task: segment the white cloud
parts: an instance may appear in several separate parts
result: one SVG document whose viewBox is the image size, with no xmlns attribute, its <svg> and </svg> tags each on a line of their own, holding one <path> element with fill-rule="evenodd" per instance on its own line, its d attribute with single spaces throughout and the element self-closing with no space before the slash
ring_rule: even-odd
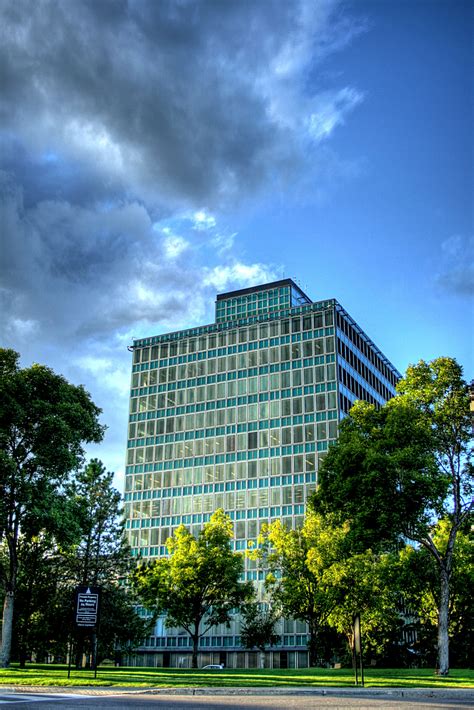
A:
<svg viewBox="0 0 474 710">
<path fill-rule="evenodd" d="M 443 242 L 441 246 L 443 257 L 441 261 L 443 265 L 443 269 L 437 273 L 435 280 L 442 289 L 460 296 L 474 296 L 474 236 L 466 237 L 462 235 L 452 235 Z"/>
<path fill-rule="evenodd" d="M 308 122 L 308 130 L 310 135 L 314 141 L 319 142 L 330 137 L 336 127 L 344 124 L 346 115 L 356 107 L 363 99 L 363 94 L 349 87 L 346 87 L 336 92 L 328 92 L 318 97 L 315 101 L 315 110 L 310 116 Z"/>
<path fill-rule="evenodd" d="M 163 245 L 165 257 L 171 260 L 175 259 L 188 249 L 190 245 L 188 241 L 181 237 L 177 235 L 171 234 L 165 238 L 163 242 Z"/>
<path fill-rule="evenodd" d="M 212 239 L 212 245 L 216 248 L 217 252 L 220 256 L 224 255 L 226 252 L 230 252 L 233 247 L 235 239 L 237 236 L 237 232 L 232 233 L 219 233 L 215 235 Z"/>
<path fill-rule="evenodd" d="M 216 226 L 216 219 L 211 215 L 202 210 L 193 213 L 193 228 L 198 231 L 204 231 L 212 229 Z"/>
<path fill-rule="evenodd" d="M 232 263 L 234 264 L 223 266 L 217 266 L 211 269 L 204 269 L 204 273 L 203 284 L 212 286 L 219 291 L 223 291 L 231 286 L 247 287 L 275 280 L 277 277 L 277 269 L 263 264 L 246 264 L 239 262 Z"/>
</svg>

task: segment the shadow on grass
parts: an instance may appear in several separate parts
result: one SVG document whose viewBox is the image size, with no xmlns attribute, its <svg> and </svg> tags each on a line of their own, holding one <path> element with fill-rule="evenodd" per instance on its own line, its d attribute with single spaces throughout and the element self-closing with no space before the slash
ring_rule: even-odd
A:
<svg viewBox="0 0 474 710">
<path fill-rule="evenodd" d="M 29 664 L 24 670 L 14 666 L 0 670 L 0 685 L 61 686 L 65 687 L 82 686 L 110 687 L 114 686 L 143 688 L 148 687 L 166 687 L 173 688 L 196 687 L 257 687 L 261 688 L 310 687 L 353 687 L 355 678 L 351 669 L 276 669 L 268 670 L 246 669 L 227 669 L 223 671 L 184 669 L 172 669 L 141 667 L 99 667 L 96 680 L 93 671 L 87 670 L 79 671 L 71 669 L 71 678 L 67 679 L 67 665 L 49 665 Z M 463 688 L 474 688 L 474 671 L 463 669 L 452 670 L 449 677 L 438 677 L 429 669 L 380 669 L 368 668 L 365 672 L 365 687 L 444 688 L 454 687 Z"/>
</svg>

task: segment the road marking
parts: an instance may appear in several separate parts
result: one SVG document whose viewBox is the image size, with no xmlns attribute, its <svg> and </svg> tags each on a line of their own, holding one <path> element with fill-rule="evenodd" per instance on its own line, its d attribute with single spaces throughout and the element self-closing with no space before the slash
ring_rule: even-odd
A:
<svg viewBox="0 0 474 710">
<path fill-rule="evenodd" d="M 0 704 L 11 704 L 23 702 L 40 702 L 53 701 L 57 699 L 76 699 L 81 696 L 74 694 L 44 694 L 16 693 L 5 693 L 0 695 Z"/>
</svg>

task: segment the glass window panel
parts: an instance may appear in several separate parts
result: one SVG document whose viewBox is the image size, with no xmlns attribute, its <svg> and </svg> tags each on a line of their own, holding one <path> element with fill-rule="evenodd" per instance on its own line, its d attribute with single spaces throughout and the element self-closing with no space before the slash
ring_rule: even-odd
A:
<svg viewBox="0 0 474 710">
<path fill-rule="evenodd" d="M 280 415 L 280 404 L 279 400 L 275 400 L 270 402 L 270 415 L 268 415 L 272 418 L 278 418 Z"/>
<path fill-rule="evenodd" d="M 281 388 L 284 389 L 289 388 L 291 385 L 291 373 L 289 372 L 282 372 L 281 375 Z"/>
<path fill-rule="evenodd" d="M 295 473 L 299 473 L 303 471 L 303 455 L 295 455 L 293 463 L 294 467 L 293 469 Z"/>
<path fill-rule="evenodd" d="M 297 415 L 302 413 L 302 399 L 303 398 L 299 397 L 293 399 L 293 415 Z"/>
</svg>

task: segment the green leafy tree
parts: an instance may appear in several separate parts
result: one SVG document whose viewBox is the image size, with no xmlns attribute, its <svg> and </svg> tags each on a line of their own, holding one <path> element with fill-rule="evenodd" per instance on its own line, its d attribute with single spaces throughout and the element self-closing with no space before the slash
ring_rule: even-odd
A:
<svg viewBox="0 0 474 710">
<path fill-rule="evenodd" d="M 193 644 L 192 667 L 197 668 L 199 638 L 217 624 L 229 623 L 234 610 L 239 608 L 253 593 L 253 585 L 239 581 L 243 568 L 243 557 L 232 550 L 233 526 L 229 517 L 219 508 L 204 526 L 196 539 L 184 525 L 179 526 L 167 543 L 168 556 L 138 567 L 133 576 L 134 585 L 139 597 L 146 608 L 158 615 L 165 614 L 167 627 L 182 627 L 189 635 Z"/>
<path fill-rule="evenodd" d="M 280 606 L 283 616 L 295 618 L 308 624 L 309 637 L 308 646 L 311 666 L 317 665 L 319 651 L 318 635 L 325 626 L 338 600 L 338 592 L 333 586 L 325 583 L 324 575 L 328 567 L 340 558 L 345 542 L 346 528 L 333 528 L 321 515 L 311 513 L 306 515 L 303 525 L 300 529 L 289 530 L 279 521 L 263 526 L 259 541 L 260 549 L 249 554 L 260 560 L 262 565 L 271 572 L 267 577 L 267 587 L 272 590 L 272 595 Z"/>
<path fill-rule="evenodd" d="M 251 649 L 257 648 L 260 652 L 260 666 L 264 668 L 264 657 L 266 646 L 274 646 L 280 641 L 280 635 L 276 633 L 275 628 L 279 618 L 279 613 L 275 607 L 267 600 L 262 602 L 253 601 L 246 605 L 243 611 L 242 615 L 240 636 L 241 644 L 244 648 Z"/>
<path fill-rule="evenodd" d="M 360 615 L 365 657 L 381 659 L 386 655 L 392 645 L 399 645 L 401 628 L 403 623 L 400 611 L 400 602 L 401 594 L 398 582 L 397 556 L 389 554 L 377 554 L 368 550 L 359 554 L 344 556 L 334 562 L 323 572 L 323 581 L 337 596 L 337 602 L 328 617 L 328 625 L 344 635 L 352 653 L 354 649 L 353 626 L 353 619 L 356 614 Z"/>
<path fill-rule="evenodd" d="M 123 513 L 120 494 L 113 486 L 113 472 L 107 472 L 101 461 L 93 458 L 83 469 L 78 471 L 68 487 L 68 495 L 75 504 L 80 531 L 80 539 L 69 560 L 68 565 L 77 583 L 83 585 L 106 585 L 128 574 L 130 567 L 130 551 L 125 539 Z"/>
<path fill-rule="evenodd" d="M 313 501 L 314 508 L 321 513 L 332 512 L 342 520 L 349 520 L 352 544 L 362 551 L 367 548 L 379 549 L 389 543 L 397 544 L 401 537 L 415 541 L 431 555 L 436 566 L 439 592 L 437 609 L 438 651 L 437 670 L 442 675 L 449 674 L 449 626 L 450 584 L 457 535 L 467 520 L 473 505 L 472 422 L 468 387 L 462 376 L 462 368 L 452 358 L 439 358 L 429 363 L 422 361 L 409 368 L 397 387 L 399 395 L 379 409 L 367 403 L 356 403 L 345 420 L 341 423 L 339 439 L 326 456 L 319 475 L 319 487 Z M 449 523 L 446 544 L 439 545 L 433 536 L 433 530 L 439 520 L 445 518 Z"/>
<path fill-rule="evenodd" d="M 74 386 L 48 368 L 37 364 L 21 370 L 18 363 L 19 355 L 13 351 L 2 349 L 0 355 L 0 534 L 7 551 L 7 563 L 2 570 L 2 582 L 5 595 L 4 599 L 0 667 L 9 665 L 12 638 L 14 603 L 18 575 L 20 534 L 31 539 L 40 532 L 56 525 L 63 512 L 63 487 L 71 471 L 75 470 L 83 459 L 83 444 L 91 442 L 100 442 L 104 430 L 98 421 L 100 411 L 82 386 Z"/>
<path fill-rule="evenodd" d="M 147 625 L 136 613 L 131 591 L 126 589 L 122 580 L 128 578 L 131 568 L 131 559 L 129 547 L 125 539 L 123 513 L 120 494 L 113 486 L 113 472 L 107 472 L 102 462 L 93 458 L 83 469 L 78 471 L 68 487 L 68 496 L 75 503 L 81 533 L 78 544 L 70 552 L 65 561 L 71 579 L 77 584 L 84 585 L 100 586 L 102 591 L 101 608 L 101 624 L 98 653 L 103 653 L 106 637 L 109 646 L 114 643 L 117 647 L 124 643 L 130 645 L 145 638 Z M 80 666 L 87 638 L 79 637 L 76 658 L 76 665 Z M 95 653 L 95 634 L 91 634 L 91 654 Z"/>
<path fill-rule="evenodd" d="M 22 660 L 32 651 L 41 657 L 48 653 L 64 656 L 71 628 L 74 589 L 78 584 L 100 586 L 102 590 L 98 659 L 114 655 L 116 649 L 133 647 L 145 637 L 150 627 L 136 612 L 134 598 L 122 580 L 128 577 L 131 565 L 129 548 L 125 540 L 122 517 L 121 496 L 113 486 L 113 474 L 107 471 L 99 460 L 94 459 L 78 472 L 67 487 L 63 520 L 68 520 L 67 529 L 75 532 L 66 545 L 64 534 L 59 544 L 58 538 L 49 533 L 43 533 L 29 542 L 20 539 L 20 572 L 18 581 L 16 622 L 17 638 L 16 651 Z M 79 634 L 78 657 L 81 664 L 83 652 L 93 653 L 95 646 L 90 637 Z"/>
<path fill-rule="evenodd" d="M 450 654 L 452 663 L 459 667 L 467 667 L 471 662 L 473 650 L 474 606 L 472 592 L 474 585 L 474 541 L 471 527 L 468 523 L 457 534 L 453 557 L 450 583 L 449 634 L 452 650 Z M 436 637 L 440 591 L 438 569 L 432 555 L 423 547 L 414 547 L 408 544 L 400 553 L 400 579 L 407 604 L 415 611 L 418 619 L 418 649 L 422 657 L 430 657 L 431 651 L 426 645 L 429 640 Z M 451 525 L 450 520 L 442 519 L 433 530 L 432 536 L 437 548 L 444 552 L 448 544 Z"/>
</svg>

